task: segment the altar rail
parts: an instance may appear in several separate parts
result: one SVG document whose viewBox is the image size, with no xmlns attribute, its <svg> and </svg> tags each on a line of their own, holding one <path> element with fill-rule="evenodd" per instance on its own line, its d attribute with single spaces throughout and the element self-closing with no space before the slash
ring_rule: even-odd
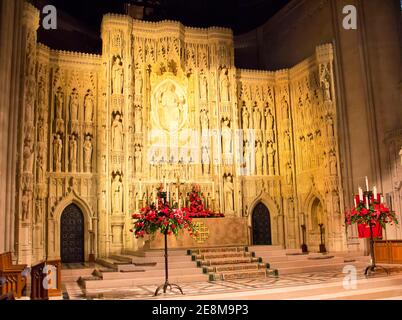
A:
<svg viewBox="0 0 402 320">
<path fill-rule="evenodd" d="M 182 231 L 177 238 L 173 235 L 168 237 L 168 248 L 192 248 L 203 247 L 226 246 L 245 246 L 248 244 L 247 221 L 245 218 L 196 218 L 192 220 L 197 227 L 199 233 L 197 237 L 191 237 L 186 230 Z M 154 239 L 149 241 L 146 247 L 150 249 L 164 249 L 164 240 L 163 235 L 157 234 Z"/>
<path fill-rule="evenodd" d="M 393 264 L 402 264 L 402 240 L 379 240 L 375 242 L 374 247 L 376 262 L 380 263 Z"/>
</svg>

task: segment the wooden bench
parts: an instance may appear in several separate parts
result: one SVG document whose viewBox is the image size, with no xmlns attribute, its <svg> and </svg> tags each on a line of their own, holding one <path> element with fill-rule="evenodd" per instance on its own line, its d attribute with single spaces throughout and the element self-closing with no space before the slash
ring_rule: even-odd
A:
<svg viewBox="0 0 402 320">
<path fill-rule="evenodd" d="M 11 292 L 18 298 L 22 297 L 22 293 L 26 286 L 26 277 L 21 273 L 26 269 L 27 265 L 23 264 L 19 265 L 13 265 L 12 260 L 12 255 L 10 251 L 6 253 L 0 254 L 0 295 L 5 295 Z"/>
</svg>

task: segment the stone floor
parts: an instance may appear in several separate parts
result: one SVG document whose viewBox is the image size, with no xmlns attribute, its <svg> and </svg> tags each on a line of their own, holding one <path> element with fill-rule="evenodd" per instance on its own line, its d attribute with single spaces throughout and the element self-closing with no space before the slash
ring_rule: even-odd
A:
<svg viewBox="0 0 402 320">
<path fill-rule="evenodd" d="M 63 285 L 63 299 L 94 300 L 116 300 L 151 299 L 197 299 L 201 300 L 222 299 L 355 299 L 402 299 L 402 267 L 391 267 L 390 277 L 380 274 L 368 279 L 364 277 L 363 270 L 358 270 L 356 287 L 352 289 L 344 289 L 345 274 L 338 271 L 331 271 L 297 274 L 259 279 L 244 279 L 224 281 L 187 283 L 181 285 L 185 295 L 175 292 L 171 292 L 155 297 L 153 295 L 158 284 L 152 285 L 146 285 L 128 288 L 94 289 L 87 291 L 83 289 L 75 282 L 68 282 Z"/>
</svg>

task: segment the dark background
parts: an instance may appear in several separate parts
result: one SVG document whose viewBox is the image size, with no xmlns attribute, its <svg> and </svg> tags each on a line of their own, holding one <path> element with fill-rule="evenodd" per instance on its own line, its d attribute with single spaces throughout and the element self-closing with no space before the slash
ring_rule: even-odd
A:
<svg viewBox="0 0 402 320">
<path fill-rule="evenodd" d="M 58 9 L 58 30 L 44 30 L 41 26 L 38 31 L 39 42 L 49 46 L 54 49 L 77 51 L 92 53 L 101 53 L 100 27 L 103 15 L 107 13 L 114 13 L 125 14 L 125 3 L 142 5 L 153 10 L 152 14 L 145 16 L 143 20 L 156 21 L 168 19 L 182 22 L 185 26 L 203 27 L 218 26 L 231 28 L 235 34 L 245 33 L 261 25 L 287 4 L 291 0 L 30 0 L 41 11 L 44 5 L 51 4 Z"/>
</svg>

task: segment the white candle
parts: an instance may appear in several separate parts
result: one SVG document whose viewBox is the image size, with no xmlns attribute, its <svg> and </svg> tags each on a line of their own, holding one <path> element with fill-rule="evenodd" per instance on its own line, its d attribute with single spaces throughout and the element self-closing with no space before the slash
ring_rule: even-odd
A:
<svg viewBox="0 0 402 320">
<path fill-rule="evenodd" d="M 166 186 L 166 180 L 164 175 L 163 179 L 164 185 L 164 190 L 162 191 L 166 192 L 167 191 Z"/>
<path fill-rule="evenodd" d="M 363 196 L 363 191 L 361 187 L 359 185 L 358 191 L 359 189 L 359 201 L 364 201 Z"/>
<path fill-rule="evenodd" d="M 369 209 L 369 199 L 367 195 L 366 200 L 366 208 Z"/>
<path fill-rule="evenodd" d="M 375 185 L 373 188 L 374 201 L 377 201 L 377 189 Z"/>
<path fill-rule="evenodd" d="M 384 198 L 382 194 L 380 197 L 381 204 L 382 203 L 384 203 Z"/>
<path fill-rule="evenodd" d="M 367 176 L 365 177 L 366 185 L 366 191 L 369 191 L 369 187 L 368 180 Z"/>
<path fill-rule="evenodd" d="M 357 206 L 356 199 L 354 197 L 354 206 L 356 209 Z"/>
</svg>

